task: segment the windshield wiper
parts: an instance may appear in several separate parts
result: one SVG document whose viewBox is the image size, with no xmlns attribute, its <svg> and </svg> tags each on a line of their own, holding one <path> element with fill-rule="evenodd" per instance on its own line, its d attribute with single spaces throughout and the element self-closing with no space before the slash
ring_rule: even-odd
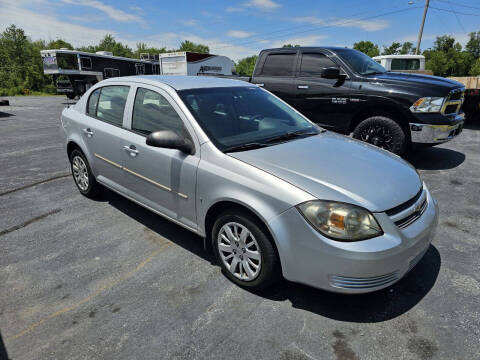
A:
<svg viewBox="0 0 480 360">
<path fill-rule="evenodd" d="M 362 75 L 369 75 L 382 74 L 386 72 L 376 71 L 373 71 L 365 73 Z"/>
<path fill-rule="evenodd" d="M 320 130 L 319 132 L 315 131 L 304 132 L 304 130 L 300 130 L 300 131 L 289 132 L 270 138 L 265 142 L 269 143 L 278 142 L 280 141 L 292 139 L 300 137 L 304 137 L 316 135 L 320 133 Z"/>
<path fill-rule="evenodd" d="M 233 146 L 223 149 L 224 154 L 225 153 L 230 152 L 234 152 L 250 150 L 256 149 L 268 146 L 270 145 L 263 143 L 253 142 L 251 143 L 247 143 Z"/>
</svg>

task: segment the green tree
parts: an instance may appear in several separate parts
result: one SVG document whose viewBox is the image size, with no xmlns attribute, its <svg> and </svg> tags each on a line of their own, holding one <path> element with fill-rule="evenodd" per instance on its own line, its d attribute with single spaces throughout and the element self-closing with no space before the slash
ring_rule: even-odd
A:
<svg viewBox="0 0 480 360">
<path fill-rule="evenodd" d="M 150 47 L 145 43 L 141 42 L 136 44 L 136 49 L 134 52 L 134 58 L 140 58 L 141 53 L 147 53 L 151 55 L 156 55 L 158 54 L 167 52 L 166 48 L 164 47 L 162 48 Z"/>
<path fill-rule="evenodd" d="M 382 54 L 383 55 L 393 55 L 398 54 L 400 53 L 401 45 L 402 47 L 401 43 L 397 42 L 393 42 L 390 46 L 386 47 L 384 47 Z"/>
<path fill-rule="evenodd" d="M 439 51 L 443 51 L 441 52 L 447 53 L 449 49 L 454 48 L 455 44 L 455 39 L 449 35 L 444 35 L 442 36 L 437 36 L 434 45 L 433 49 Z"/>
<path fill-rule="evenodd" d="M 426 50 L 423 55 L 426 57 L 426 69 L 432 70 L 433 74 L 439 76 L 444 76 L 448 68 L 448 61 L 447 57 L 445 53 L 441 51 Z"/>
<path fill-rule="evenodd" d="M 73 46 L 69 43 L 61 39 L 56 39 L 58 40 L 51 41 L 44 47 L 47 49 L 57 49 L 66 48 L 70 50 L 74 50 Z"/>
<path fill-rule="evenodd" d="M 480 31 L 476 32 L 471 32 L 469 35 L 470 38 L 466 45 L 465 49 L 468 52 L 476 59 L 480 58 Z M 479 60 L 475 61 L 478 62 L 478 61 Z"/>
<path fill-rule="evenodd" d="M 472 76 L 480 76 L 480 58 L 477 58 L 471 67 L 469 74 Z"/>
<path fill-rule="evenodd" d="M 14 25 L 11 25 L 0 34 L 0 95 L 12 95 L 21 94 L 33 90 L 41 90 L 47 85 L 51 84 L 51 78 L 43 74 L 43 63 L 40 55 L 40 51 L 45 44 L 43 41 L 33 42 L 27 37 L 22 29 L 18 28 Z"/>
<path fill-rule="evenodd" d="M 191 52 L 208 53 L 210 52 L 209 47 L 206 45 L 200 44 L 196 44 L 188 40 L 184 40 L 180 45 L 180 47 L 178 51 L 187 51 Z"/>
<path fill-rule="evenodd" d="M 121 42 L 117 42 L 111 34 L 107 34 L 100 42 L 97 47 L 99 49 L 96 51 L 109 51 L 113 53 L 113 55 L 118 56 L 132 58 L 133 56 L 133 52 L 131 48 L 126 45 L 122 44 Z"/>
<path fill-rule="evenodd" d="M 413 47 L 413 43 L 412 43 L 408 41 L 403 43 L 400 52 L 400 54 L 412 54 L 415 52 L 415 48 Z"/>
<path fill-rule="evenodd" d="M 252 76 L 255 65 L 256 62 L 258 57 L 257 55 L 252 55 L 254 56 L 247 57 L 240 60 L 236 66 L 236 71 L 238 75 L 243 76 Z"/>
<path fill-rule="evenodd" d="M 354 43 L 353 47 L 354 49 L 362 52 L 371 57 L 377 56 L 380 54 L 378 45 L 375 44 L 370 41 L 362 41 Z"/>
</svg>

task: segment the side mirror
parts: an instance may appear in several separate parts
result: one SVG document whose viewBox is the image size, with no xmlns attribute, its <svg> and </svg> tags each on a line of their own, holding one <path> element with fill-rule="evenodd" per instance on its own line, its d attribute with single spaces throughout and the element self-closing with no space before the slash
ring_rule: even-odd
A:
<svg viewBox="0 0 480 360">
<path fill-rule="evenodd" d="M 340 69 L 335 67 L 331 67 L 327 68 L 323 68 L 321 72 L 321 76 L 322 78 L 331 79 L 336 79 L 340 78 Z"/>
<path fill-rule="evenodd" d="M 146 139 L 146 144 L 150 146 L 163 148 L 176 149 L 190 155 L 194 154 L 194 147 L 190 139 L 188 139 L 179 135 L 175 132 L 170 130 L 159 131 L 153 132 L 148 135 Z"/>
</svg>

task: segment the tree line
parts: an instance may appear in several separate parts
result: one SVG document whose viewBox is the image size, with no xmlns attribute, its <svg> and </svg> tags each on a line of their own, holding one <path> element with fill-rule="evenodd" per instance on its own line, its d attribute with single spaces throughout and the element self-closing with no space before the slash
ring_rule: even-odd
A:
<svg viewBox="0 0 480 360">
<path fill-rule="evenodd" d="M 142 42 L 137 43 L 135 51 L 127 45 L 115 40 L 111 34 L 107 34 L 98 44 L 74 48 L 71 44 L 61 39 L 57 39 L 49 42 L 42 40 L 32 41 L 21 28 L 11 25 L 0 34 L 0 96 L 9 96 L 27 94 L 45 93 L 56 94 L 56 89 L 51 76 L 43 74 L 43 63 L 39 50 L 50 49 L 58 49 L 63 48 L 88 52 L 109 51 L 115 55 L 130 58 L 140 58 L 141 53 L 156 54 L 177 51 L 187 51 L 209 53 L 209 47 L 202 44 L 197 44 L 188 40 L 183 41 L 178 49 L 172 49 L 151 47 Z"/>
<path fill-rule="evenodd" d="M 450 35 L 437 36 L 432 48 L 427 49 L 420 53 L 426 57 L 426 69 L 431 70 L 434 75 L 446 77 L 453 76 L 480 76 L 480 31 L 476 32 L 471 32 L 465 48 Z M 371 57 L 381 55 L 414 54 L 416 49 L 412 43 L 407 41 L 403 43 L 395 42 L 388 46 L 383 46 L 383 50 L 380 52 L 380 46 L 370 41 L 361 41 L 354 43 L 353 48 L 362 52 Z M 236 67 L 238 74 L 244 76 L 251 76 L 258 56 L 254 55 L 240 60 Z M 287 44 L 282 47 L 291 47 L 300 45 L 295 45 Z"/>
</svg>

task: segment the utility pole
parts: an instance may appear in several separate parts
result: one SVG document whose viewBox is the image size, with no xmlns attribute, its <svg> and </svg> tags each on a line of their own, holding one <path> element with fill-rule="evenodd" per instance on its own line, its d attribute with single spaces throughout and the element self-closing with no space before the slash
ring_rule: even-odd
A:
<svg viewBox="0 0 480 360">
<path fill-rule="evenodd" d="M 426 0 L 424 10 L 422 21 L 420 29 L 418 36 L 417 46 L 415 52 L 416 55 L 418 55 L 420 48 L 421 41 L 424 27 L 424 25 L 428 9 L 429 4 L 429 0 Z"/>
</svg>

